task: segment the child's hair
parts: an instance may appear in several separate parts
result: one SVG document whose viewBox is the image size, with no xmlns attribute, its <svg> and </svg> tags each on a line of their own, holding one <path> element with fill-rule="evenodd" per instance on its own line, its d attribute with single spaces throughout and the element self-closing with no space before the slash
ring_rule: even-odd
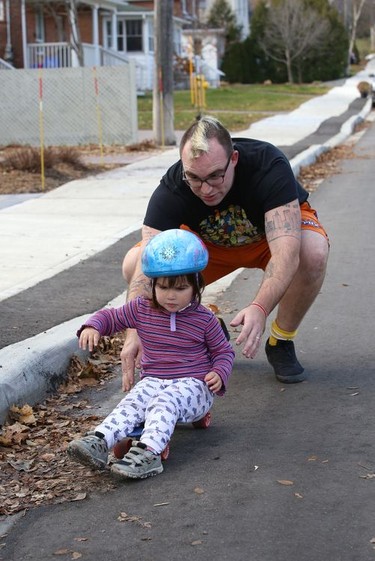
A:
<svg viewBox="0 0 375 561">
<path fill-rule="evenodd" d="M 185 281 L 191 286 L 193 287 L 193 299 L 199 304 L 201 303 L 201 299 L 205 286 L 204 278 L 201 272 L 196 272 L 198 273 L 194 273 L 183 275 L 163 277 L 163 278 L 167 279 L 168 284 L 168 288 L 173 288 Z M 161 307 L 157 300 L 156 295 L 156 283 L 160 277 L 156 277 L 151 279 L 152 291 L 152 302 L 154 307 L 160 309 Z"/>
</svg>

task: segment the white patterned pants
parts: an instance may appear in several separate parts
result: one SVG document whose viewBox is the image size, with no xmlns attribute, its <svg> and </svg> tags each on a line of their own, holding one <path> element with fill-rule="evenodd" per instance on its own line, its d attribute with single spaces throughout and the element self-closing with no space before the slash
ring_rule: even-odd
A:
<svg viewBox="0 0 375 561">
<path fill-rule="evenodd" d="M 162 452 L 172 436 L 177 422 L 189 423 L 201 419 L 212 407 L 214 396 L 205 382 L 194 378 L 184 378 L 169 380 L 147 377 L 139 381 L 95 430 L 103 434 L 110 450 L 116 442 L 129 435 L 136 426 L 144 422 L 144 428 L 140 440 L 158 454 Z"/>
</svg>

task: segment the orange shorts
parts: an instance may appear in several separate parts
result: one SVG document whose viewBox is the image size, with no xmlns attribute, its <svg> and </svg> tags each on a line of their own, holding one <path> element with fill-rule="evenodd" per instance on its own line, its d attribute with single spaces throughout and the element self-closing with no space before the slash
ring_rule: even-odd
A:
<svg viewBox="0 0 375 561">
<path fill-rule="evenodd" d="M 249 245 L 234 247 L 219 246 L 206 241 L 204 241 L 209 253 L 209 261 L 207 266 L 202 273 L 205 281 L 207 285 L 221 278 L 239 268 L 252 268 L 265 269 L 270 257 L 270 252 L 266 237 L 264 239 Z M 301 203 L 301 229 L 314 231 L 325 237 L 328 241 L 327 233 L 319 221 L 315 210 L 311 208 L 308 202 Z M 181 229 L 190 230 L 187 226 L 181 225 Z"/>
</svg>

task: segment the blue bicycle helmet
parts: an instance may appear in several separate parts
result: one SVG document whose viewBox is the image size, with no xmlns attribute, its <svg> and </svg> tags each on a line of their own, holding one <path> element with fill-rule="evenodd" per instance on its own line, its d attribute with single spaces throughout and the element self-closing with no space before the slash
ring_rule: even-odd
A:
<svg viewBox="0 0 375 561">
<path fill-rule="evenodd" d="M 207 266 L 208 260 L 208 252 L 205 246 L 198 236 L 189 231 L 178 229 L 171 229 L 162 232 L 150 240 L 143 251 L 142 258 L 142 269 L 144 274 L 151 278 L 184 275 L 194 273 L 201 271 Z"/>
</svg>

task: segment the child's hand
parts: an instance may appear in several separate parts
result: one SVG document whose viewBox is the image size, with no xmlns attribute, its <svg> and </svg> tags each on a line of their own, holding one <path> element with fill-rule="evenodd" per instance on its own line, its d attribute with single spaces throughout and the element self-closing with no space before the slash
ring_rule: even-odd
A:
<svg viewBox="0 0 375 561">
<path fill-rule="evenodd" d="M 208 386 L 208 387 L 213 393 L 217 393 L 222 387 L 222 381 L 220 377 L 216 372 L 212 371 L 206 375 L 204 380 Z"/>
<path fill-rule="evenodd" d="M 86 327 L 81 333 L 79 339 L 79 347 L 85 351 L 87 347 L 91 353 L 97 345 L 100 339 L 100 333 L 95 329 L 90 327 Z"/>
<path fill-rule="evenodd" d="M 134 384 L 134 372 L 123 372 L 122 375 L 122 388 L 124 392 L 130 391 Z"/>
</svg>

